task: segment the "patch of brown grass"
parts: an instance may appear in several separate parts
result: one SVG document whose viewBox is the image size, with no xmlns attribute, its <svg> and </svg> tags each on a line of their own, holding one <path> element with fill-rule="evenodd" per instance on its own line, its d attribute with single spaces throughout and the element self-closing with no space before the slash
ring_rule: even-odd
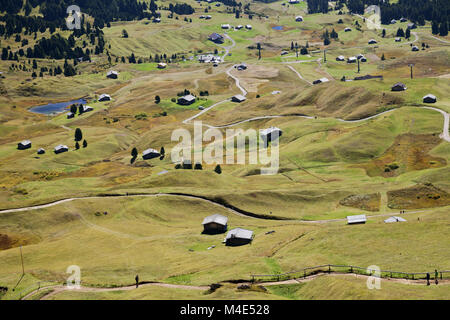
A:
<svg viewBox="0 0 450 320">
<path fill-rule="evenodd" d="M 388 200 L 388 207 L 394 209 L 413 209 L 437 207 L 446 206 L 450 205 L 450 196 L 447 192 L 436 187 L 430 183 L 420 184 L 409 188 L 391 191 L 387 192 Z"/>
<path fill-rule="evenodd" d="M 367 175 L 372 176 L 394 177 L 409 171 L 443 167 L 447 164 L 445 159 L 429 155 L 428 152 L 438 145 L 441 141 L 438 135 L 430 134 L 417 135 L 411 134 L 404 134 L 397 137 L 392 145 L 381 156 L 362 166 L 366 171 Z"/>
<path fill-rule="evenodd" d="M 340 200 L 339 204 L 345 206 L 351 207 L 373 212 L 381 210 L 380 209 L 381 197 L 381 193 L 375 193 L 371 194 L 363 194 L 351 195 L 341 200 Z"/>
</svg>

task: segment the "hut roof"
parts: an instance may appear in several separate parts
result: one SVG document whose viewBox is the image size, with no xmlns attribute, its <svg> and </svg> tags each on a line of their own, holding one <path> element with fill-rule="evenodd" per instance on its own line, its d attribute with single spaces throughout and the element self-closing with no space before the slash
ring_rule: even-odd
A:
<svg viewBox="0 0 450 320">
<path fill-rule="evenodd" d="M 227 217 L 219 214 L 215 214 L 204 218 L 204 219 L 202 223 L 203 225 L 211 223 L 216 223 L 222 225 L 227 225 L 228 219 Z"/>
<path fill-rule="evenodd" d="M 65 145 L 59 145 L 55 147 L 54 150 L 56 151 L 64 149 L 68 149 L 69 148 Z"/>
<path fill-rule="evenodd" d="M 425 96 L 424 95 L 423 99 L 429 98 L 432 99 L 437 100 L 436 96 L 432 95 L 434 94 L 429 94 Z"/>
<path fill-rule="evenodd" d="M 195 100 L 196 98 L 196 97 L 190 94 L 185 96 L 184 96 L 179 99 L 182 99 L 190 102 L 191 101 Z"/>
<path fill-rule="evenodd" d="M 233 96 L 233 100 L 241 101 L 245 101 L 247 99 L 242 95 L 238 94 L 238 95 Z"/>
<path fill-rule="evenodd" d="M 158 154 L 158 155 L 160 154 L 159 151 L 158 151 L 154 149 L 150 148 L 148 149 L 144 151 L 143 150 L 143 154 L 144 156 L 150 154 Z"/>
<path fill-rule="evenodd" d="M 31 144 L 31 141 L 29 140 L 24 140 L 20 142 L 20 144 L 25 146 Z"/>
<path fill-rule="evenodd" d="M 237 238 L 243 239 L 247 239 L 251 240 L 253 236 L 253 231 L 240 228 L 236 228 L 232 230 L 230 230 L 227 234 L 226 239 Z"/>
<path fill-rule="evenodd" d="M 353 216 L 347 216 L 347 220 L 348 224 L 363 223 L 365 223 L 367 219 L 366 216 L 367 215 L 355 215 Z"/>
<path fill-rule="evenodd" d="M 401 217 L 394 216 L 389 218 L 383 221 L 386 223 L 390 223 L 401 222 L 406 222 L 406 220 L 405 219 Z"/>
</svg>

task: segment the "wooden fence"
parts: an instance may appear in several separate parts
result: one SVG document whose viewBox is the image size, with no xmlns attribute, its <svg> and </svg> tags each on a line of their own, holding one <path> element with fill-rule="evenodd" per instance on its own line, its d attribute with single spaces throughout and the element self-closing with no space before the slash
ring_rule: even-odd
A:
<svg viewBox="0 0 450 320">
<path fill-rule="evenodd" d="M 329 264 L 305 268 L 300 270 L 286 273 L 262 275 L 251 275 L 251 282 L 258 282 L 281 281 L 293 279 L 305 278 L 309 276 L 321 273 L 339 273 L 358 274 L 370 276 L 377 276 L 381 278 L 391 278 L 415 280 L 426 280 L 427 272 L 417 272 L 413 273 L 387 270 L 378 270 L 365 268 L 356 266 L 340 265 L 334 265 Z M 444 270 L 438 272 L 438 280 L 450 279 L 450 271 Z M 435 280 L 435 270 L 428 272 L 430 275 L 430 280 Z"/>
</svg>

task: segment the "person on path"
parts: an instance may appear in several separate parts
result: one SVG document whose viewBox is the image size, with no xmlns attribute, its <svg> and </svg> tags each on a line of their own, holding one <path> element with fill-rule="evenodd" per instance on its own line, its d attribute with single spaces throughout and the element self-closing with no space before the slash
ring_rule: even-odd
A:
<svg viewBox="0 0 450 320">
<path fill-rule="evenodd" d="M 428 272 L 426 276 L 427 282 L 427 286 L 431 285 L 430 284 L 430 275 Z"/>
<path fill-rule="evenodd" d="M 438 285 L 438 272 L 436 268 L 435 271 L 435 284 Z"/>
<path fill-rule="evenodd" d="M 137 274 L 135 278 L 136 284 L 136 288 L 138 288 L 139 284 L 139 277 Z"/>
</svg>

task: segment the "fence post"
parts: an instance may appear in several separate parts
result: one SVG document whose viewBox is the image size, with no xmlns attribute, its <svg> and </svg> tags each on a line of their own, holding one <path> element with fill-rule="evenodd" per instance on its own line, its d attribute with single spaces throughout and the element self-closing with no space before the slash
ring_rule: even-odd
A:
<svg viewBox="0 0 450 320">
<path fill-rule="evenodd" d="M 306 270 L 304 270 L 304 278 L 306 278 Z"/>
<path fill-rule="evenodd" d="M 331 267 L 332 266 L 328 265 L 328 273 L 331 273 Z"/>
<path fill-rule="evenodd" d="M 350 273 L 353 273 L 353 267 L 351 265 L 350 269 Z"/>
<path fill-rule="evenodd" d="M 414 280 L 414 272 L 412 275 L 412 279 Z"/>
<path fill-rule="evenodd" d="M 440 276 L 441 280 L 443 279 L 442 276 L 443 278 L 442 272 L 440 272 Z"/>
</svg>

